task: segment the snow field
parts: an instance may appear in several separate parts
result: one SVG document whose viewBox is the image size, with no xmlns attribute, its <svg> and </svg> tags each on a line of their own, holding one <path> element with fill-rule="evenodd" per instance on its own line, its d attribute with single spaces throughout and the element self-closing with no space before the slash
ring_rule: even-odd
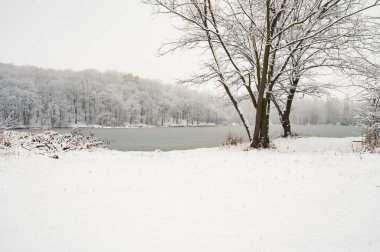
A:
<svg viewBox="0 0 380 252">
<path fill-rule="evenodd" d="M 24 152 L 0 157 L 0 252 L 37 251 L 211 251 L 380 251 L 380 155 L 351 153 L 351 139 L 302 138 L 276 140 L 277 150 L 253 151 L 244 151 L 240 148 L 222 149 L 216 148 L 166 152 L 123 152 L 100 150 L 94 152 L 78 151 L 61 154 L 58 160 L 39 155 Z"/>
</svg>

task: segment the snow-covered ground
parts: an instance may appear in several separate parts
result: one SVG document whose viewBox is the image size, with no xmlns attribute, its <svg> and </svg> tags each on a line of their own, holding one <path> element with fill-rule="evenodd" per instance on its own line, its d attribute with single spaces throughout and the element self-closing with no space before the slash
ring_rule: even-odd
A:
<svg viewBox="0 0 380 252">
<path fill-rule="evenodd" d="M 0 156 L 0 252 L 33 251 L 39 252 L 50 251 L 108 251 L 191 252 L 290 251 L 380 251 L 380 155 L 353 153 L 352 138 L 337 139 L 319 138 L 277 139 L 277 150 L 253 151 L 244 151 L 240 148 L 222 149 L 200 149 L 188 151 L 156 152 L 121 152 L 105 150 L 63 153 L 58 160 L 20 150 L 13 154 Z"/>
</svg>

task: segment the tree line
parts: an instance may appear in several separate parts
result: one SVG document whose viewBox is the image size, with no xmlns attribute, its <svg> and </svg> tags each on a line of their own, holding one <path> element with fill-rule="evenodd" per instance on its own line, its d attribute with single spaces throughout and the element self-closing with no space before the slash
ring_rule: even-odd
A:
<svg viewBox="0 0 380 252">
<path fill-rule="evenodd" d="M 170 85 L 165 85 L 153 80 L 148 80 L 129 74 L 118 72 L 101 72 L 90 70 L 76 72 L 68 70 L 62 71 L 43 69 L 31 66 L 16 66 L 9 64 L 0 64 L 0 99 L 1 103 L 0 118 L 11 118 L 15 127 L 62 127 L 80 125 L 98 125 L 107 126 L 144 125 L 162 126 L 167 125 L 185 125 L 218 124 L 226 121 L 227 117 L 223 110 L 223 105 L 206 94 Z"/>
<path fill-rule="evenodd" d="M 331 124 L 329 125 L 358 126 L 359 113 L 362 111 L 362 107 L 366 104 L 363 101 L 355 99 L 355 97 L 350 98 L 348 95 L 341 97 L 329 95 L 325 97 L 306 96 L 304 97 L 296 97 L 293 102 L 292 110 L 290 114 L 290 120 L 293 124 L 308 125 Z M 270 113 L 270 124 L 281 124 L 281 119 L 277 111 L 273 110 Z M 240 103 L 241 110 L 248 115 L 247 111 L 250 111 L 250 104 L 245 101 L 245 102 Z M 255 120 L 254 115 L 246 116 L 247 120 L 250 125 L 253 125 Z M 238 123 L 239 121 L 238 115 L 234 114 L 234 116 L 230 118 L 230 122 Z M 234 108 L 230 108 L 232 114 Z"/>
</svg>

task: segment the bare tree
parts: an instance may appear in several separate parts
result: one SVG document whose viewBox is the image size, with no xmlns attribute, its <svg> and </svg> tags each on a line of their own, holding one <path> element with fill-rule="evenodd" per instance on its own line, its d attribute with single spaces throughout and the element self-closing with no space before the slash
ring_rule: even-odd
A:
<svg viewBox="0 0 380 252">
<path fill-rule="evenodd" d="M 349 28 L 347 21 L 364 11 L 378 5 L 378 1 L 342 0 L 320 0 L 316 1 L 284 0 L 262 0 L 258 1 L 246 0 L 221 0 L 217 1 L 205 0 L 145 0 L 144 2 L 155 6 L 158 13 L 170 13 L 178 17 L 183 23 L 179 28 L 182 32 L 182 37 L 164 47 L 163 53 L 175 51 L 180 48 L 207 48 L 210 56 L 206 65 L 209 71 L 191 79 L 199 82 L 217 79 L 237 111 L 251 141 L 250 147 L 256 148 L 269 146 L 269 116 L 271 101 L 276 101 L 277 97 L 273 95 L 276 90 L 281 90 L 285 80 L 291 76 L 292 87 L 286 99 L 291 100 L 299 79 L 297 74 L 301 73 L 301 69 L 294 71 L 294 60 L 300 60 L 299 54 L 309 56 L 345 34 Z M 255 127 L 252 135 L 246 119 L 241 111 L 239 104 L 242 96 L 249 99 L 255 109 Z"/>
<path fill-rule="evenodd" d="M 379 28 L 378 24 L 374 23 L 374 18 L 362 11 L 377 5 L 374 1 L 372 5 L 358 5 L 355 12 L 352 8 L 351 16 L 347 11 L 347 15 L 344 19 L 344 23 L 326 29 L 325 33 L 305 41 L 299 50 L 293 54 L 287 68 L 287 73 L 279 80 L 280 84 L 272 94 L 272 100 L 279 114 L 280 121 L 284 130 L 283 136 L 287 136 L 291 134 L 291 130 L 290 115 L 294 97 L 298 93 L 314 96 L 319 96 L 327 94 L 327 90 L 339 88 L 339 84 L 335 82 L 327 81 L 320 77 L 321 73 L 326 72 L 333 73 L 337 71 L 343 72 L 345 67 L 344 62 L 351 57 L 353 51 L 364 52 L 373 46 L 374 41 L 380 41 Z M 289 51 L 293 50 L 291 45 Z"/>
</svg>

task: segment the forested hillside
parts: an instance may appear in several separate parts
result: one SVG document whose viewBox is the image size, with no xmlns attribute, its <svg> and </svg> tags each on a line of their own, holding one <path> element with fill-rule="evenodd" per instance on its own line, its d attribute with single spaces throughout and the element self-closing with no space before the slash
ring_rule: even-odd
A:
<svg viewBox="0 0 380 252">
<path fill-rule="evenodd" d="M 81 125 L 121 126 L 130 125 L 138 125 L 142 124 L 159 126 L 166 125 L 197 125 L 203 123 L 220 123 L 226 120 L 226 116 L 216 102 L 207 95 L 191 90 L 170 85 L 164 85 L 156 81 L 143 79 L 132 75 L 118 72 L 100 72 L 93 70 L 89 70 L 77 72 L 67 70 L 60 71 L 29 66 L 16 66 L 8 64 L 0 64 L 0 86 L 1 116 L 5 118 L 12 115 L 15 126 L 37 127 L 42 126 L 59 127 Z"/>
</svg>

